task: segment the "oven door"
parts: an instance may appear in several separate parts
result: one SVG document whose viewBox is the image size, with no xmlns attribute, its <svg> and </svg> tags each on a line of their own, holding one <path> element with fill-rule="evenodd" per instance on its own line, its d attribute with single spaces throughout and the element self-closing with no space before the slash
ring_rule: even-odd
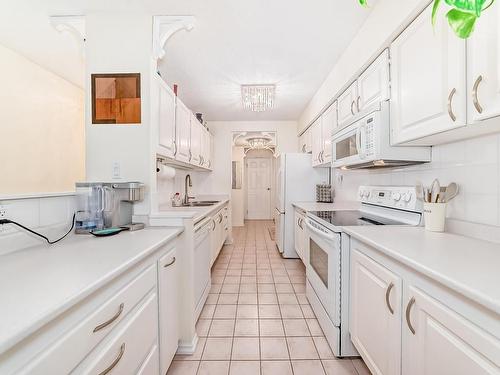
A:
<svg viewBox="0 0 500 375">
<path fill-rule="evenodd" d="M 308 250 L 306 256 L 306 276 L 311 286 L 315 292 L 334 325 L 340 327 L 340 280 L 341 274 L 340 263 L 341 245 L 340 241 L 341 235 L 328 229 L 307 217 L 306 221 L 308 245 Z"/>
<path fill-rule="evenodd" d="M 332 167 L 340 167 L 358 164 L 363 161 L 364 157 L 363 144 L 364 140 L 363 127 L 361 123 L 357 122 L 336 133 L 332 139 L 333 151 L 333 158 Z"/>
</svg>

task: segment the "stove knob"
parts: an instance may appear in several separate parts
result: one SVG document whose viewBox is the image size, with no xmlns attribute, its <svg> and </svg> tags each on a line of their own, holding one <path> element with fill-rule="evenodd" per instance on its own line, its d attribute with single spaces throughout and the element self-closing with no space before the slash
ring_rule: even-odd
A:
<svg viewBox="0 0 500 375">
<path fill-rule="evenodd" d="M 392 199 L 396 201 L 399 201 L 401 198 L 401 194 L 397 192 L 392 194 Z"/>
<path fill-rule="evenodd" d="M 363 190 L 359 190 L 359 197 L 362 198 L 363 198 L 364 194 L 364 191 Z"/>
<path fill-rule="evenodd" d="M 403 199 L 405 202 L 409 203 L 411 201 L 412 197 L 412 196 L 411 192 L 407 192 L 409 193 L 404 194 Z"/>
<path fill-rule="evenodd" d="M 370 196 L 370 191 L 365 191 L 364 194 L 365 198 L 369 198 Z"/>
</svg>

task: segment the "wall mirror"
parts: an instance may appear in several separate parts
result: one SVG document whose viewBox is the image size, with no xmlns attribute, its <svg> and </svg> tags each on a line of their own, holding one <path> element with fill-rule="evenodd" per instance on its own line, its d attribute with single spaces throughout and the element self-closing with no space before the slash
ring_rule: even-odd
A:
<svg viewBox="0 0 500 375">
<path fill-rule="evenodd" d="M 1 95 L 0 128 L 0 203 L 4 199 L 52 194 L 70 193 L 75 191 L 75 182 L 85 180 L 85 116 L 84 112 L 85 62 L 80 49 L 72 35 L 59 32 L 50 22 L 50 18 L 44 13 L 29 13 L 16 11 L 19 7 L 19 2 L 5 3 L 5 15 L 0 33 L 0 81 L 2 85 Z M 29 39 L 24 40 L 22 31 L 30 29 Z"/>
<path fill-rule="evenodd" d="M 140 73 L 132 73 L 128 74 L 91 74 L 92 110 L 92 124 L 137 124 L 141 122 L 141 104 L 140 77 Z"/>
</svg>

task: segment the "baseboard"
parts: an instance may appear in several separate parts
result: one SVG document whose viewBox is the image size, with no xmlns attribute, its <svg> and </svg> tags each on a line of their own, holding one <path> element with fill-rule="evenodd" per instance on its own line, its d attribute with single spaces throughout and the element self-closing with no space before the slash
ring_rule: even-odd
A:
<svg viewBox="0 0 500 375">
<path fill-rule="evenodd" d="M 197 336 L 196 332 L 193 338 L 190 342 L 179 341 L 178 348 L 176 353 L 182 355 L 191 355 L 195 353 L 196 349 L 199 339 L 198 334 Z"/>
</svg>

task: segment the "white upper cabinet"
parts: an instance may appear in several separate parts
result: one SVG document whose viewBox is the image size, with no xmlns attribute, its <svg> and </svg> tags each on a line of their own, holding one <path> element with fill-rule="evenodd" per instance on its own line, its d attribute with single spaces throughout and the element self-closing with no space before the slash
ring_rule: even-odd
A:
<svg viewBox="0 0 500 375">
<path fill-rule="evenodd" d="M 380 102 L 388 100 L 390 98 L 389 77 L 389 53 L 387 49 L 360 75 L 357 81 L 357 91 L 356 108 L 360 113 L 367 112 L 374 107 L 377 107 Z"/>
<path fill-rule="evenodd" d="M 419 289 L 410 285 L 406 290 L 405 316 L 403 340 L 403 362 L 402 373 L 406 375 L 438 374 L 467 375 L 488 375 L 499 374 L 500 364 L 500 343 L 498 339 L 482 329 Z"/>
<path fill-rule="evenodd" d="M 429 141 L 422 138 L 466 125 L 466 61 L 465 41 L 457 37 L 449 26 L 444 13 L 439 14 L 434 29 L 430 24 L 432 5 L 425 9 L 398 37 L 391 45 L 390 49 L 391 59 L 391 140 L 394 145 L 416 140 L 413 144 L 426 145 L 433 145 Z M 441 7 L 442 13 L 447 7 Z"/>
<path fill-rule="evenodd" d="M 175 158 L 180 161 L 188 163 L 190 156 L 190 146 L 191 124 L 191 118 L 192 114 L 190 110 L 185 106 L 179 98 L 177 98 L 176 113 L 176 151 Z"/>
<path fill-rule="evenodd" d="M 322 164 L 321 157 L 323 150 L 322 137 L 322 133 L 321 116 L 312 124 L 310 128 L 312 141 L 312 165 L 315 166 Z"/>
<path fill-rule="evenodd" d="M 312 153 L 312 139 L 311 132 L 312 134 L 311 128 L 308 128 L 299 138 L 299 146 L 300 152 L 305 153 Z"/>
<path fill-rule="evenodd" d="M 484 12 L 476 23 L 475 29 L 472 35 L 467 41 L 467 78 L 468 110 L 468 122 L 473 123 L 477 122 L 500 115 L 500 5 L 496 1 L 489 9 Z"/>
<path fill-rule="evenodd" d="M 158 140 L 158 153 L 163 156 L 168 157 L 175 157 L 175 107 L 176 99 L 175 95 L 168 85 L 158 75 L 153 76 L 152 90 L 154 90 L 152 100 L 157 100 L 153 108 L 153 112 L 152 117 L 155 124 L 157 124 Z"/>
<path fill-rule="evenodd" d="M 202 150 L 201 154 L 203 159 L 203 163 L 202 165 L 203 167 L 208 169 L 212 169 L 212 137 L 209 131 L 204 127 L 202 127 Z"/>
<path fill-rule="evenodd" d="M 201 162 L 202 134 L 202 127 L 201 125 L 194 115 L 191 114 L 190 147 L 190 163 L 196 166 L 199 166 Z"/>
<path fill-rule="evenodd" d="M 340 129 L 350 124 L 353 120 L 357 112 L 356 103 L 358 97 L 357 90 L 357 84 L 355 81 L 350 87 L 339 96 L 337 100 L 338 106 L 338 128 Z"/>
<path fill-rule="evenodd" d="M 335 102 L 323 113 L 321 122 L 322 130 L 322 148 L 323 152 L 321 156 L 323 164 L 326 163 L 331 163 L 332 159 L 332 142 L 331 144 L 332 135 L 337 126 L 337 102 Z"/>
</svg>

